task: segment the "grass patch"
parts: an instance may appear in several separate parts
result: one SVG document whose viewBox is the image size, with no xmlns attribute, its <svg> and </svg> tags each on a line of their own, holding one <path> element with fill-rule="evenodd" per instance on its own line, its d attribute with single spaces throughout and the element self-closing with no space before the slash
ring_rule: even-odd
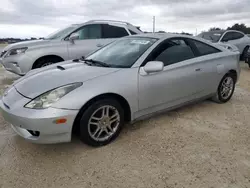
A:
<svg viewBox="0 0 250 188">
<path fill-rule="evenodd" d="M 0 46 L 1 48 L 7 46 L 9 44 L 1 44 L 0 42 Z"/>
<path fill-rule="evenodd" d="M 1 80 L 1 84 L 6 85 L 11 85 L 14 81 L 16 79 L 12 78 L 4 78 Z"/>
</svg>

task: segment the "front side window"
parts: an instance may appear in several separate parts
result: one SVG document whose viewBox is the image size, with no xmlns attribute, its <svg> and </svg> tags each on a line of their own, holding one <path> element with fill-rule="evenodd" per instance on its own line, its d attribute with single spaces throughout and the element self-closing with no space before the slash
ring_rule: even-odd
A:
<svg viewBox="0 0 250 188">
<path fill-rule="evenodd" d="M 161 61 L 165 64 L 163 65 L 166 66 L 176 63 L 186 60 L 194 58 L 195 56 L 190 46 L 184 40 L 180 39 L 169 39 L 164 42 L 164 43 L 159 45 L 151 55 L 151 60 L 160 61 Z"/>
<path fill-rule="evenodd" d="M 92 24 L 94 25 L 87 25 L 78 30 L 77 32 L 79 35 L 79 40 L 92 39 L 97 39 L 101 38 L 101 25 L 97 24 Z"/>
<path fill-rule="evenodd" d="M 116 41 L 106 46 L 92 54 L 87 57 L 86 59 L 91 60 L 102 62 L 107 64 L 111 67 L 116 67 L 127 68 L 131 67 L 144 52 L 152 45 L 157 41 L 157 39 L 144 37 L 130 37 L 128 38 L 124 38 Z"/>
<path fill-rule="evenodd" d="M 118 38 L 123 37 L 129 35 L 125 28 L 121 27 L 114 26 L 106 24 L 103 24 L 103 38 Z"/>
<path fill-rule="evenodd" d="M 221 51 L 209 45 L 202 42 L 190 39 L 189 39 L 196 47 L 200 56 L 207 55 L 220 52 Z"/>
</svg>

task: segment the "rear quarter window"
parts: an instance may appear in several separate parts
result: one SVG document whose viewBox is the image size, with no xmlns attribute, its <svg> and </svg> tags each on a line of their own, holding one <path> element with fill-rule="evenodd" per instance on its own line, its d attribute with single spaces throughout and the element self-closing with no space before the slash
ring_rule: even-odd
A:
<svg viewBox="0 0 250 188">
<path fill-rule="evenodd" d="M 129 35 L 125 28 L 121 27 L 114 26 L 106 24 L 103 24 L 103 38 L 118 38 L 123 37 Z"/>
<path fill-rule="evenodd" d="M 234 39 L 239 39 L 244 37 L 244 34 L 237 32 L 235 32 L 233 33 Z"/>
<path fill-rule="evenodd" d="M 195 46 L 198 52 L 199 56 L 202 56 L 212 54 L 221 52 L 220 50 L 214 47 L 199 41 L 193 40 L 191 40 L 192 42 Z"/>
<path fill-rule="evenodd" d="M 132 35 L 136 35 L 137 33 L 129 29 L 129 31 L 131 34 Z"/>
</svg>

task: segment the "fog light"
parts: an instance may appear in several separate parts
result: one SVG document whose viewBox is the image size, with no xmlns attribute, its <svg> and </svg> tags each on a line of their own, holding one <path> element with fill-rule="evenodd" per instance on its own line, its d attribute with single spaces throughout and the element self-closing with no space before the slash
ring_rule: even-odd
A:
<svg viewBox="0 0 250 188">
<path fill-rule="evenodd" d="M 27 130 L 32 136 L 34 136 L 38 137 L 40 134 L 40 132 L 39 131 Z"/>
</svg>

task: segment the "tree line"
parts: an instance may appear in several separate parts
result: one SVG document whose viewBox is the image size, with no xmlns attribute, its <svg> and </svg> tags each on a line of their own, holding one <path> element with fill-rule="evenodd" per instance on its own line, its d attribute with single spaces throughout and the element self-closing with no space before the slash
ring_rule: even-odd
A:
<svg viewBox="0 0 250 188">
<path fill-rule="evenodd" d="M 13 43 L 25 41 L 33 40 L 44 39 L 42 38 L 38 38 L 33 37 L 29 38 L 22 39 L 18 38 L 0 38 L 0 43 L 10 43 L 8 44 Z"/>
<path fill-rule="evenodd" d="M 250 34 L 250 27 L 248 27 L 243 23 L 237 23 L 232 26 L 227 28 L 227 30 L 235 30 L 240 31 L 246 34 Z M 209 29 L 209 31 L 224 30 L 224 29 L 217 27 L 213 27 Z"/>
</svg>

